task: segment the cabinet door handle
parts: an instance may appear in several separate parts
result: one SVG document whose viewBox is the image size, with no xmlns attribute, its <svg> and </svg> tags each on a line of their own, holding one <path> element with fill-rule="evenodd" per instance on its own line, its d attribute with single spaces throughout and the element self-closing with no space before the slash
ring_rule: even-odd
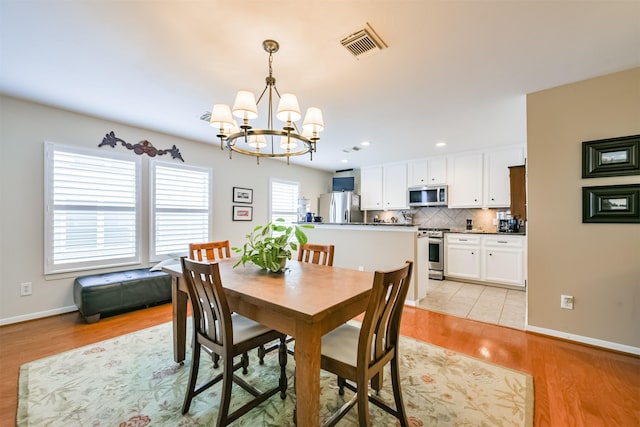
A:
<svg viewBox="0 0 640 427">
<path fill-rule="evenodd" d="M 466 239 L 460 239 L 462 238 L 458 239 L 458 241 L 462 242 L 466 242 L 468 240 Z"/>
<path fill-rule="evenodd" d="M 470 253 L 473 255 L 476 253 L 472 252 Z"/>
<path fill-rule="evenodd" d="M 505 244 L 509 242 L 507 241 L 503 241 L 499 240 L 498 242 L 497 240 L 497 243 L 501 243 Z"/>
<path fill-rule="evenodd" d="M 489 253 L 489 256 L 492 256 L 492 253 Z"/>
</svg>

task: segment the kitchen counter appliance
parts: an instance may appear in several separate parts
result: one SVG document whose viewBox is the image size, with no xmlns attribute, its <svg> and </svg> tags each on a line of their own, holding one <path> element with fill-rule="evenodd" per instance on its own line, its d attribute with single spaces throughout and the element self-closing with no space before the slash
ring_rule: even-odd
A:
<svg viewBox="0 0 640 427">
<path fill-rule="evenodd" d="M 517 218 L 511 216 L 511 211 L 501 211 L 496 213 L 497 225 L 497 233 L 517 233 L 520 231 L 519 222 Z"/>
<path fill-rule="evenodd" d="M 424 261 L 423 257 L 427 257 L 429 270 L 428 271 L 428 278 L 436 280 L 444 280 L 444 232 L 449 231 L 449 228 L 436 228 L 418 227 L 418 255 L 420 259 L 419 263 Z M 426 245 L 420 240 L 427 239 Z M 420 250 L 420 248 L 425 248 L 426 250 Z"/>
<path fill-rule="evenodd" d="M 336 192 L 321 194 L 319 198 L 319 215 L 324 222 L 333 223 L 341 223 L 362 222 L 362 213 L 360 210 L 360 196 L 347 190 L 343 192 Z"/>
</svg>

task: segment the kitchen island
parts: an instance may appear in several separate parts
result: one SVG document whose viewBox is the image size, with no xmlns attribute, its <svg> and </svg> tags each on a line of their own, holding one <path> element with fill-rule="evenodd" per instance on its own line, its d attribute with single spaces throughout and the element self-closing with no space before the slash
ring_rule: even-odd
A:
<svg viewBox="0 0 640 427">
<path fill-rule="evenodd" d="M 416 306 L 419 298 L 417 294 L 418 282 L 417 272 L 419 263 L 428 260 L 418 260 L 416 255 L 418 226 L 409 224 L 387 223 L 351 223 L 345 224 L 323 223 L 313 223 L 314 229 L 304 229 L 310 243 L 323 244 L 331 244 L 335 245 L 334 266 L 361 270 L 365 271 L 388 270 L 397 268 L 403 265 L 406 260 L 414 262 L 412 282 L 407 297 L 406 304 Z M 426 276 L 423 280 L 427 280 Z"/>
</svg>

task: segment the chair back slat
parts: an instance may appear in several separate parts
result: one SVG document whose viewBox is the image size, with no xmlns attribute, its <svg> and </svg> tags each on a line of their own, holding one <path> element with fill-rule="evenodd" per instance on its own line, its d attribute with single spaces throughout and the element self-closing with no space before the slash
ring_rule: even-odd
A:
<svg viewBox="0 0 640 427">
<path fill-rule="evenodd" d="M 213 348 L 210 350 L 217 351 L 228 343 L 233 343 L 231 313 L 224 293 L 217 263 L 200 262 L 181 257 L 184 278 L 192 305 L 193 316 L 194 334 L 206 339 Z"/>
<path fill-rule="evenodd" d="M 300 246 L 298 254 L 298 261 L 329 266 L 333 266 L 334 250 L 334 245 L 322 245 L 308 243 Z"/>
<path fill-rule="evenodd" d="M 368 358 L 365 365 L 369 366 L 395 351 L 399 336 L 400 322 L 404 305 L 410 284 L 413 265 L 412 261 L 407 261 L 404 267 L 396 270 L 384 272 L 379 271 L 375 272 L 372 291 L 362 324 L 358 346 L 358 357 Z"/>
<path fill-rule="evenodd" d="M 202 261 L 213 261 L 217 259 L 231 258 L 231 251 L 229 241 L 225 239 L 225 241 L 210 242 L 204 243 L 193 243 L 189 244 L 189 258 L 193 260 Z"/>
</svg>

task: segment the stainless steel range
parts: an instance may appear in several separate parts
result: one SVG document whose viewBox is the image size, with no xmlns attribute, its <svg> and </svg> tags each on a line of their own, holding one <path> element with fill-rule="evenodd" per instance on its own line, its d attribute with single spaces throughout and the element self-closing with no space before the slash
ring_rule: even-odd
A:
<svg viewBox="0 0 640 427">
<path fill-rule="evenodd" d="M 425 256 L 428 257 L 428 275 L 429 279 L 440 280 L 444 280 L 444 232 L 449 231 L 449 228 L 434 228 L 418 227 L 418 239 L 427 239 L 427 245 L 419 241 L 419 246 L 427 250 L 421 251 L 419 248 L 419 255 L 421 258 Z"/>
</svg>

